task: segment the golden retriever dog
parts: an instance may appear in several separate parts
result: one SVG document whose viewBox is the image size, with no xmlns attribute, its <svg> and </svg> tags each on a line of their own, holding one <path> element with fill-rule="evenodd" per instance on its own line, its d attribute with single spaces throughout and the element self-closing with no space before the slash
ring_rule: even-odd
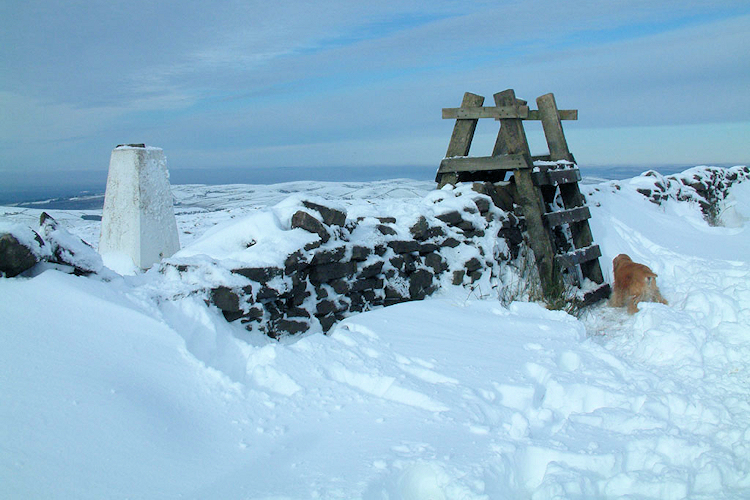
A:
<svg viewBox="0 0 750 500">
<path fill-rule="evenodd" d="M 621 254 L 613 259 L 614 283 L 613 291 L 610 300 L 610 305 L 614 307 L 627 307 L 628 314 L 635 314 L 638 310 L 637 304 L 644 301 L 659 302 L 666 305 L 667 301 L 661 295 L 655 280 L 657 276 L 648 266 L 639 263 L 633 262 L 627 254 Z"/>
</svg>

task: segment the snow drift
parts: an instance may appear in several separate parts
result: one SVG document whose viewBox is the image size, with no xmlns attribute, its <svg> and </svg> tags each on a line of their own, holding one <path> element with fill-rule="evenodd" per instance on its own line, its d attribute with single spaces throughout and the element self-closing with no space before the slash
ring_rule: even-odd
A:
<svg viewBox="0 0 750 500">
<path fill-rule="evenodd" d="M 744 498 L 750 495 L 750 256 L 750 182 L 738 182 L 728 188 L 717 216 L 721 226 L 709 226 L 698 202 L 667 196 L 657 204 L 638 190 L 663 179 L 648 176 L 591 186 L 587 195 L 592 212 L 592 231 L 603 252 L 603 270 L 611 275 L 611 257 L 624 252 L 658 272 L 659 286 L 672 305 L 646 304 L 633 316 L 601 304 L 577 318 L 528 302 L 502 307 L 497 298 L 451 286 L 434 298 L 383 308 L 345 319 L 326 336 L 314 333 L 278 342 L 226 322 L 217 308 L 207 307 L 201 298 L 172 289 L 156 270 L 135 276 L 81 277 L 50 269 L 33 277 L 0 280 L 0 367 L 0 482 L 8 498 L 362 498 L 366 499 L 665 498 Z M 203 206 L 182 206 L 176 217 L 186 244 L 218 222 L 260 211 L 262 207 L 230 202 L 218 206 L 220 188 L 182 188 L 183 199 L 197 198 Z M 311 187 L 361 212 L 403 203 L 401 198 L 356 199 L 342 196 L 342 185 L 315 185 Z M 51 214 L 89 242 L 98 225 L 72 213 Z M 25 223 L 39 212 L 3 208 L 6 223 Z M 427 195 L 430 185 L 408 187 L 417 199 Z"/>
</svg>

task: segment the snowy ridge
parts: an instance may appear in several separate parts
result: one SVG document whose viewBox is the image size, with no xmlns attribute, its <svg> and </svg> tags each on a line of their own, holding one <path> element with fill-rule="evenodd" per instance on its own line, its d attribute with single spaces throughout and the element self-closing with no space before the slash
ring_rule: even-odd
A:
<svg viewBox="0 0 750 500">
<path fill-rule="evenodd" d="M 49 271 L 32 278 L 1 280 L 0 374 L 0 483 L 9 498 L 232 498 L 431 499 L 673 498 L 738 499 L 750 496 L 750 223 L 750 181 L 734 182 L 719 205 L 719 226 L 707 225 L 699 202 L 669 197 L 656 205 L 639 192 L 653 176 L 590 187 L 591 229 L 603 253 L 603 272 L 611 277 L 611 258 L 623 252 L 653 268 L 669 305 L 646 304 L 633 316 L 601 304 L 579 319 L 526 302 L 502 306 L 496 298 L 454 287 L 431 299 L 387 307 L 344 319 L 328 336 L 313 334 L 277 342 L 230 323 L 195 295 L 164 300 L 164 283 L 153 272 L 104 281 Z M 233 208 L 208 205 L 203 211 L 177 218 L 182 231 L 204 232 L 208 219 L 230 221 Z M 403 202 L 385 198 L 378 201 L 341 199 L 347 210 L 371 213 Z M 51 215 L 79 236 L 96 233 L 96 223 L 53 211 Z M 22 224 L 31 212 L 7 209 L 3 221 Z"/>
</svg>

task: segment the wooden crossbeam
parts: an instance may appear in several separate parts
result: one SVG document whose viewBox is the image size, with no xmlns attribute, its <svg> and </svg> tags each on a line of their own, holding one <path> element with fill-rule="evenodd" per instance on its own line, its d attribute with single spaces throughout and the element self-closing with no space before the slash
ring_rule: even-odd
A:
<svg viewBox="0 0 750 500">
<path fill-rule="evenodd" d="M 544 214 L 544 217 L 550 227 L 556 227 L 574 222 L 578 222 L 589 219 L 591 216 L 589 208 L 585 206 L 581 207 L 553 212 Z"/>
<path fill-rule="evenodd" d="M 557 262 L 561 267 L 570 269 L 575 267 L 577 265 L 597 259 L 601 256 L 601 251 L 598 245 L 590 245 L 590 246 L 572 251 L 565 254 L 557 255 L 555 258 Z"/>
<path fill-rule="evenodd" d="M 521 154 L 509 154 L 505 155 L 484 157 L 461 157 L 445 158 L 441 162 L 438 174 L 442 174 L 452 172 L 469 172 L 484 171 L 530 169 L 527 155 Z"/>
<path fill-rule="evenodd" d="M 502 119 L 511 119 L 542 120 L 539 110 L 530 110 L 528 106 L 497 106 L 493 107 L 476 107 L 442 108 L 442 119 L 473 119 L 492 118 L 497 120 Z M 578 110 L 557 110 L 560 120 L 578 120 Z"/>
<path fill-rule="evenodd" d="M 576 168 L 574 169 L 551 170 L 536 172 L 532 172 L 532 177 L 536 185 L 540 186 L 545 185 L 549 185 L 553 186 L 561 184 L 567 184 L 581 181 L 580 171 Z"/>
</svg>

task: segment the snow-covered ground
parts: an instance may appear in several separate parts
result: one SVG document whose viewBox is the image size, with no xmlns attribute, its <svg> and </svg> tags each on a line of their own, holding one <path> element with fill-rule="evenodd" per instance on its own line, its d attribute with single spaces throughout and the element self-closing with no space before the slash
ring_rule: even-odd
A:
<svg viewBox="0 0 750 500">
<path fill-rule="evenodd" d="M 736 184 L 725 203 L 722 228 L 706 225 L 697 206 L 669 200 L 659 207 L 635 191 L 643 178 L 588 186 L 594 237 L 602 249 L 604 274 L 611 276 L 611 259 L 621 252 L 651 266 L 670 305 L 646 304 L 633 316 L 600 304 L 577 318 L 527 302 L 503 307 L 496 297 L 455 287 L 427 300 L 393 306 L 350 317 L 326 336 L 316 333 L 276 342 L 229 323 L 197 297 L 160 301 L 156 271 L 106 281 L 47 271 L 33 278 L 0 279 L 0 498 L 198 498 L 349 499 L 750 498 L 750 182 Z M 294 183 L 272 186 L 174 186 L 181 243 L 186 248 L 210 228 L 260 211 L 299 191 L 336 201 L 356 212 L 394 209 L 425 197 L 434 183 L 401 180 L 375 183 Z M 62 225 L 95 245 L 98 239 L 97 211 L 49 211 Z M 40 210 L 3 208 L 0 219 L 35 226 Z"/>
</svg>

